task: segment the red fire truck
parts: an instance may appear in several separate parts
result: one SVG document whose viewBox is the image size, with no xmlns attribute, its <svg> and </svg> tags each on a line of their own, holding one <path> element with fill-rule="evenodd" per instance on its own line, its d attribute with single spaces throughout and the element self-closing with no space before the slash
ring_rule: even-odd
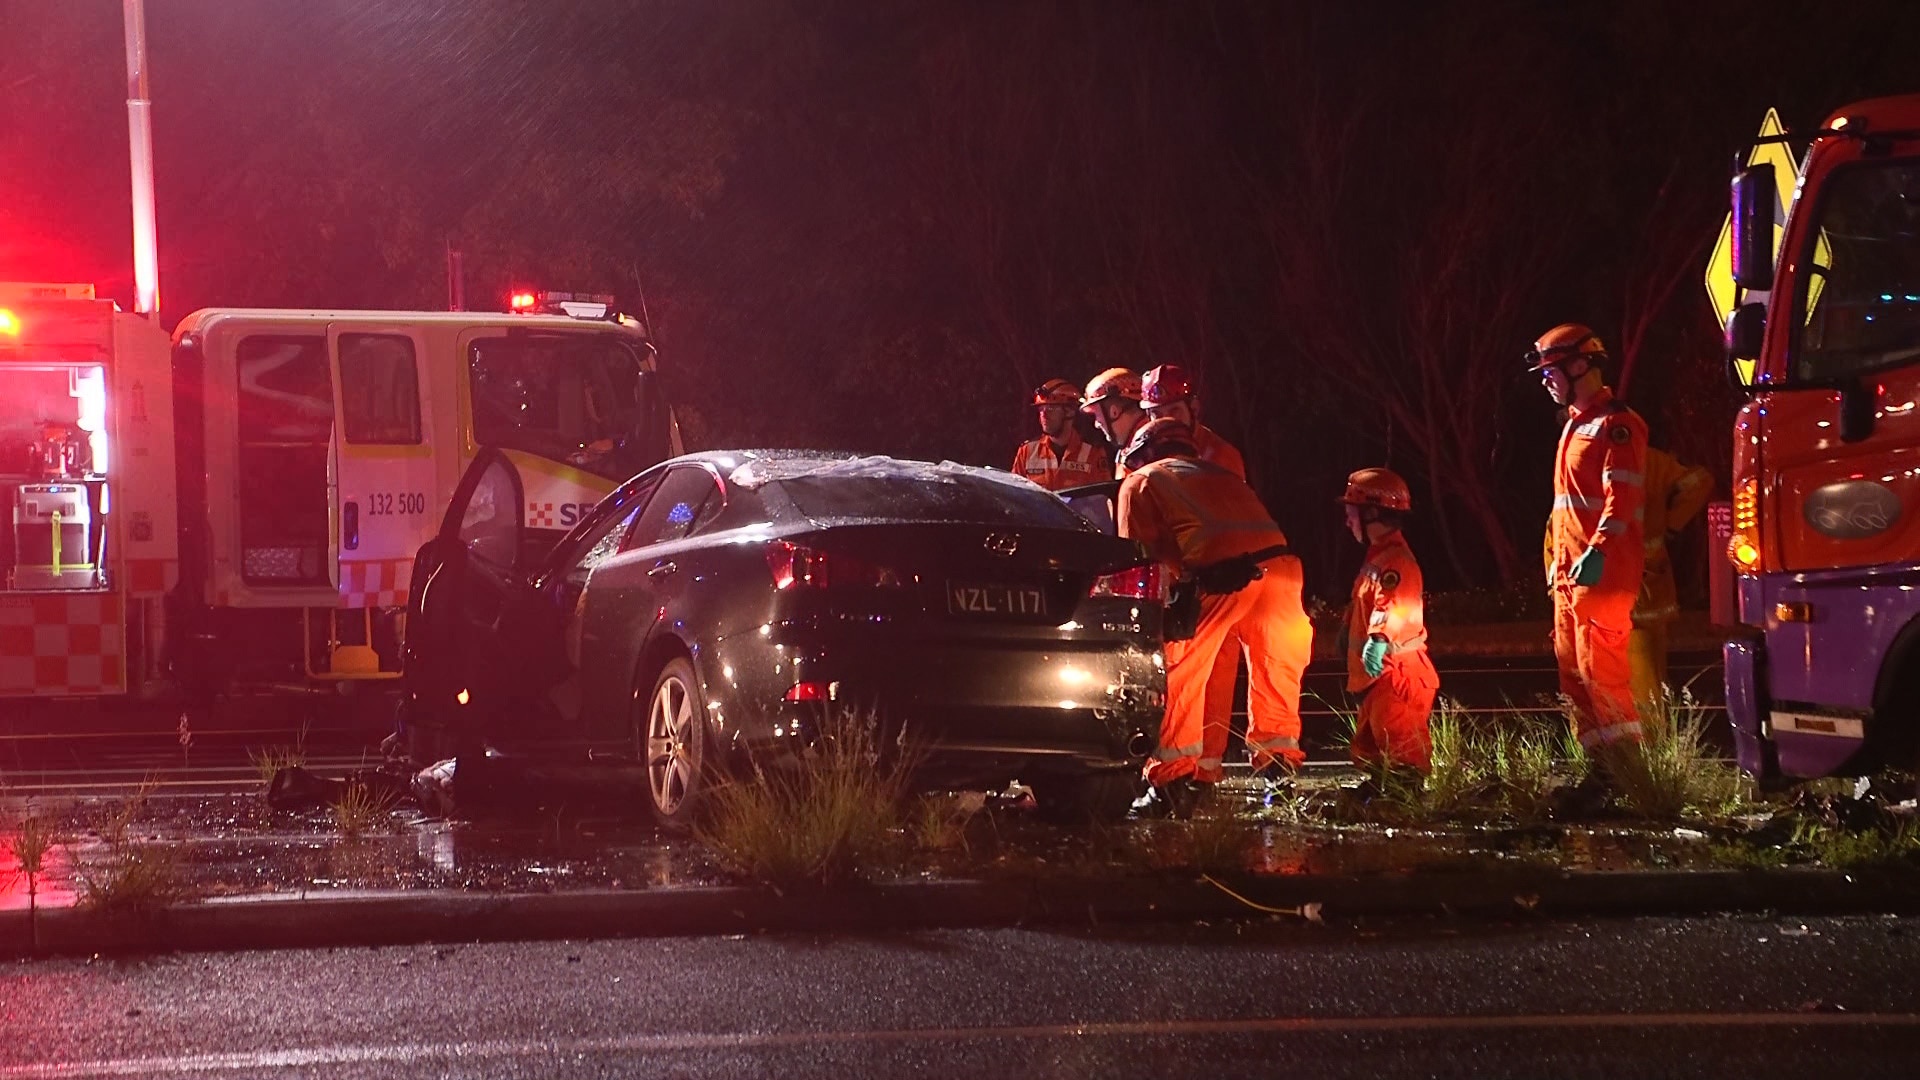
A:
<svg viewBox="0 0 1920 1080">
<path fill-rule="evenodd" d="M 1750 396 L 1737 419 L 1733 448 L 1734 532 L 1727 551 L 1737 570 L 1740 617 L 1747 633 L 1725 647 L 1727 701 L 1741 764 L 1756 774 L 1795 777 L 1861 773 L 1883 763 L 1911 766 L 1920 752 L 1920 95 L 1865 101 L 1836 111 L 1813 136 L 1773 259 L 1780 185 L 1771 165 L 1750 166 L 1734 179 L 1734 277 L 1742 288 L 1768 292 L 1734 309 L 1726 331 L 1735 382 Z"/>
<path fill-rule="evenodd" d="M 171 334 L 77 285 L 0 284 L 0 501 L 12 514 L 0 547 L 0 698 L 191 694 L 239 686 L 301 687 L 395 677 L 412 554 L 431 533 L 462 472 L 482 445 L 503 449 L 526 477 L 527 521 L 554 537 L 620 481 L 682 448 L 645 331 L 611 309 L 610 298 L 519 292 L 510 313 L 206 309 L 187 315 Z"/>
</svg>

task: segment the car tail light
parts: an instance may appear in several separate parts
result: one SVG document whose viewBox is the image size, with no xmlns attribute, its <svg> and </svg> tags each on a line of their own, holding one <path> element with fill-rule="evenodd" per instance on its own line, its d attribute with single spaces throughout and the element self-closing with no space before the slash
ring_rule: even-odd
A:
<svg viewBox="0 0 1920 1080">
<path fill-rule="evenodd" d="M 1165 600 L 1165 576 L 1161 565 L 1156 562 L 1132 567 L 1095 578 L 1089 593 L 1089 597 L 1111 597 L 1141 600 Z"/>
<path fill-rule="evenodd" d="M 773 540 L 766 547 L 766 558 L 776 590 L 784 590 L 795 587 L 807 587 L 824 588 L 827 584 L 827 567 L 824 555 L 804 546 L 781 540 Z"/>
<path fill-rule="evenodd" d="M 766 558 L 777 591 L 797 587 L 826 588 L 830 583 L 835 587 L 898 587 L 912 580 L 909 575 L 903 575 L 893 569 L 843 554 L 828 556 L 825 552 L 785 540 L 774 540 L 767 545 Z"/>
<path fill-rule="evenodd" d="M 831 695 L 827 684 L 813 681 L 796 683 L 783 694 L 783 701 L 790 703 L 821 701 L 829 700 Z"/>
<path fill-rule="evenodd" d="M 1750 477 L 1740 480 L 1736 487 L 1733 500 L 1732 531 L 1726 554 L 1738 572 L 1751 574 L 1758 570 L 1762 557 L 1759 522 L 1758 488 L 1756 479 Z"/>
</svg>

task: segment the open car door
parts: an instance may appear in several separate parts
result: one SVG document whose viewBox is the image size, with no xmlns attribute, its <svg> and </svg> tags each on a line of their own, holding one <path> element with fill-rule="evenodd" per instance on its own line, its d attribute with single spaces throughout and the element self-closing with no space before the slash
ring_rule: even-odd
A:
<svg viewBox="0 0 1920 1080">
<path fill-rule="evenodd" d="M 415 555 L 406 629 L 403 725 L 408 756 L 422 764 L 456 756 L 463 764 L 482 765 L 488 739 L 505 733 L 506 722 L 537 723 L 537 700 L 557 675 L 558 632 L 528 581 L 525 550 L 525 501 L 518 469 L 498 450 L 482 447 L 461 480 L 436 533 Z"/>
</svg>

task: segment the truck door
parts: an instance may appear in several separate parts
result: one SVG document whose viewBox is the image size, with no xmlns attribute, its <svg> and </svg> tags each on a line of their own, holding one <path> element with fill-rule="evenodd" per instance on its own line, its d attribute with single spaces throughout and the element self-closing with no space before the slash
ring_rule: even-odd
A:
<svg viewBox="0 0 1920 1080">
<path fill-rule="evenodd" d="M 433 447 L 424 437 L 430 426 L 421 373 L 425 344 L 417 329 L 334 325 L 328 327 L 327 346 L 333 373 L 336 409 L 333 457 L 333 550 L 336 566 L 335 582 L 344 608 L 399 606 L 406 602 L 413 555 L 434 534 L 438 519 L 430 513 L 435 481 Z"/>
</svg>

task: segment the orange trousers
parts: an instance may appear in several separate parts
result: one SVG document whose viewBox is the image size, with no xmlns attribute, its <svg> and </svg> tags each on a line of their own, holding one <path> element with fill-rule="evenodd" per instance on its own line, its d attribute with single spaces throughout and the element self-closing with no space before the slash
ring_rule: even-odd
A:
<svg viewBox="0 0 1920 1080">
<path fill-rule="evenodd" d="M 1424 773 L 1431 770 L 1432 741 L 1429 720 L 1440 682 L 1425 647 L 1388 656 L 1382 674 L 1363 692 L 1351 745 L 1352 761 L 1361 766 L 1379 765 L 1413 767 Z"/>
<path fill-rule="evenodd" d="M 1229 740 L 1238 678 L 1247 651 L 1237 632 L 1229 631 L 1218 652 L 1207 682 L 1204 707 L 1203 750 L 1195 778 L 1207 782 L 1218 782 L 1223 776 L 1222 764 Z"/>
<path fill-rule="evenodd" d="M 1632 611 L 1638 592 L 1562 585 L 1555 590 L 1554 644 L 1562 692 L 1571 704 L 1576 735 L 1583 746 L 1591 748 L 1619 741 L 1640 742 L 1642 734 L 1633 691 L 1629 644 Z"/>
<path fill-rule="evenodd" d="M 1264 575 L 1236 593 L 1203 597 L 1197 634 L 1189 641 L 1167 643 L 1167 708 L 1161 727 L 1159 744 L 1145 772 L 1154 785 L 1189 777 L 1206 778 L 1201 762 L 1206 750 L 1206 701 L 1219 655 L 1230 636 L 1239 638 L 1249 662 L 1250 680 L 1248 748 L 1255 769 L 1278 762 L 1296 768 L 1301 762 L 1299 701 L 1302 677 L 1311 655 L 1312 627 L 1302 605 L 1302 574 L 1299 559 L 1287 555 L 1264 563 Z"/>
</svg>

